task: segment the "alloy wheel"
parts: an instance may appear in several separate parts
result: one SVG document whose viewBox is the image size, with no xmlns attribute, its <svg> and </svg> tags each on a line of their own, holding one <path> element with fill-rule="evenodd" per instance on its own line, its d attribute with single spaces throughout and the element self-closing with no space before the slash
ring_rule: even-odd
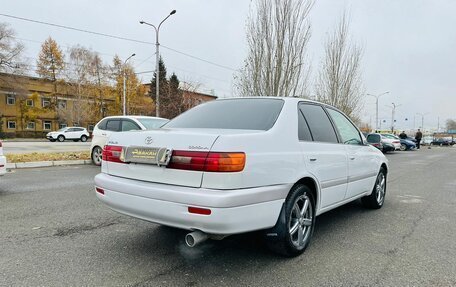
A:
<svg viewBox="0 0 456 287">
<path fill-rule="evenodd" d="M 377 202 L 378 204 L 382 204 L 383 201 L 385 196 L 386 178 L 384 174 L 383 173 L 379 173 L 376 184 L 376 196 Z"/>
<path fill-rule="evenodd" d="M 288 226 L 288 230 L 292 242 L 298 249 L 304 247 L 304 245 L 311 233 L 314 211 L 309 197 L 305 194 L 300 196 L 295 200 L 290 216 Z"/>
</svg>

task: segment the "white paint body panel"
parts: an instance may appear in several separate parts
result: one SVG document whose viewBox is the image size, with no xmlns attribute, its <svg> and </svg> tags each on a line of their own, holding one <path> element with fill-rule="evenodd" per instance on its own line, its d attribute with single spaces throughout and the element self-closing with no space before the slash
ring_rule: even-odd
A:
<svg viewBox="0 0 456 287">
<path fill-rule="evenodd" d="M 3 154 L 3 148 L 4 147 L 0 146 L 0 176 L 4 175 L 6 172 L 6 158 Z"/>
<path fill-rule="evenodd" d="M 360 197 L 371 193 L 380 166 L 387 163 L 385 156 L 378 150 L 367 145 L 348 145 L 333 143 L 307 142 L 298 140 L 298 104 L 302 99 L 286 98 L 281 112 L 274 126 L 269 131 L 195 129 L 163 129 L 151 131 L 120 133 L 113 133 L 108 141 L 110 145 L 164 147 L 176 150 L 211 151 L 220 152 L 244 152 L 246 156 L 245 168 L 242 172 L 226 173 L 175 170 L 163 167 L 141 164 L 123 164 L 102 161 L 102 173 L 95 178 L 96 186 L 105 189 L 105 196 L 97 194 L 98 198 L 115 210 L 136 217 L 166 225 L 187 229 L 197 229 L 207 233 L 222 234 L 236 233 L 272 227 L 276 223 L 282 206 L 292 186 L 301 179 L 308 178 L 313 180 L 317 188 L 317 215 Z M 187 206 L 193 206 L 210 208 L 213 212 L 209 217 L 187 213 Z M 153 138 L 153 144 L 147 146 L 144 141 L 148 137 Z M 236 205 L 229 204 L 235 201 Z"/>
</svg>

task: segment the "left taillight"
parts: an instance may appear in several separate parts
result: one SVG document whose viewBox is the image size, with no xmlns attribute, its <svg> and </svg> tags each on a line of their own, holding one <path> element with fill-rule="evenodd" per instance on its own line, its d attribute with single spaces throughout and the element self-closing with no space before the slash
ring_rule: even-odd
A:
<svg viewBox="0 0 456 287">
<path fill-rule="evenodd" d="M 125 163 L 121 160 L 122 155 L 124 151 L 122 150 L 125 149 L 121 146 L 117 146 L 108 145 L 104 146 L 102 154 L 102 160 L 109 162 L 121 163 Z"/>
</svg>

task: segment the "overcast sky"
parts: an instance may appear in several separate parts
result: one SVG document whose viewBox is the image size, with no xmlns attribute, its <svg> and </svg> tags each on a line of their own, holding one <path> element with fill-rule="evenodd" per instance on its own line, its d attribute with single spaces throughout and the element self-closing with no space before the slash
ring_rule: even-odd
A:
<svg viewBox="0 0 456 287">
<path fill-rule="evenodd" d="M 381 0 L 346 0 L 342 1 L 326 0 L 317 0 L 310 15 L 312 34 L 308 52 L 313 74 L 317 73 L 321 61 L 323 46 L 327 32 L 331 32 L 344 10 L 350 11 L 351 19 L 351 39 L 363 47 L 363 82 L 367 93 L 379 94 L 389 90 L 390 94 L 380 97 L 379 117 L 386 120 L 382 127 L 390 126 L 392 110 L 386 106 L 394 102 L 398 107 L 396 111 L 396 126 L 407 129 L 412 128 L 416 112 L 425 114 L 425 128 L 436 128 L 438 116 L 442 127 L 447 118 L 456 119 L 456 1 L 450 0 Z M 230 97 L 233 91 L 233 71 L 241 67 L 246 56 L 245 25 L 251 2 L 247 0 L 183 0 L 165 1 L 150 0 L 138 1 L 102 0 L 55 1 L 47 0 L 34 1 L 26 0 L 0 0 L 0 13 L 152 42 L 156 42 L 153 27 L 138 24 L 141 19 L 157 25 L 171 10 L 176 9 L 177 13 L 169 18 L 160 28 L 161 53 L 169 74 L 175 72 L 182 81 L 201 83 L 204 92 L 213 92 L 220 97 Z M 50 35 L 65 49 L 77 43 L 99 52 L 106 62 L 111 62 L 112 56 L 117 53 L 123 60 L 134 52 L 133 63 L 137 72 L 150 71 L 155 68 L 155 47 L 151 45 L 119 40 L 22 21 L 0 15 L 0 21 L 9 23 L 27 47 L 25 54 L 34 65 L 41 43 Z M 375 123 L 375 98 L 365 96 L 365 108 L 360 116 L 367 122 Z M 203 61 L 172 51 L 164 46 L 207 61 Z M 141 74 L 144 82 L 149 81 L 152 74 Z M 415 128 L 421 125 L 421 116 L 416 116 Z M 215 63 L 224 67 L 214 65 L 207 62 Z"/>
</svg>

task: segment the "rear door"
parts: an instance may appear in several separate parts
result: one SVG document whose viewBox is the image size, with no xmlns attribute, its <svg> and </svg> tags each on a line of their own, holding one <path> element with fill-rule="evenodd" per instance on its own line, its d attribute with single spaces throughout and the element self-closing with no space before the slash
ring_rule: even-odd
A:
<svg viewBox="0 0 456 287">
<path fill-rule="evenodd" d="M 70 128 L 65 131 L 65 135 L 64 135 L 66 139 L 75 139 L 76 137 L 77 132 L 76 134 L 75 129 L 75 128 Z"/>
<path fill-rule="evenodd" d="M 323 209 L 332 205 L 336 204 L 344 199 L 347 187 L 348 167 L 346 150 L 344 145 L 340 144 L 335 130 L 326 112 L 320 105 L 308 103 L 300 103 L 298 112 L 299 120 L 299 130 L 300 144 L 308 170 L 320 181 L 321 193 L 320 205 Z"/>
<path fill-rule="evenodd" d="M 101 130 L 96 134 L 97 138 L 97 143 L 99 143 L 99 146 L 102 147 L 106 144 L 106 142 L 110 135 L 114 132 L 119 132 L 121 129 L 121 119 L 119 118 L 108 118 L 107 120 L 106 118 L 106 123 L 102 122 L 99 126 L 100 127 L 97 128 Z"/>
<path fill-rule="evenodd" d="M 348 182 L 345 198 L 348 199 L 369 191 L 373 186 L 372 181 L 376 176 L 378 172 L 374 170 L 375 162 L 374 153 L 372 152 L 370 147 L 364 144 L 360 132 L 347 117 L 338 111 L 327 107 L 327 110 L 332 119 L 337 130 L 342 143 L 344 144 L 348 154 Z"/>
</svg>

